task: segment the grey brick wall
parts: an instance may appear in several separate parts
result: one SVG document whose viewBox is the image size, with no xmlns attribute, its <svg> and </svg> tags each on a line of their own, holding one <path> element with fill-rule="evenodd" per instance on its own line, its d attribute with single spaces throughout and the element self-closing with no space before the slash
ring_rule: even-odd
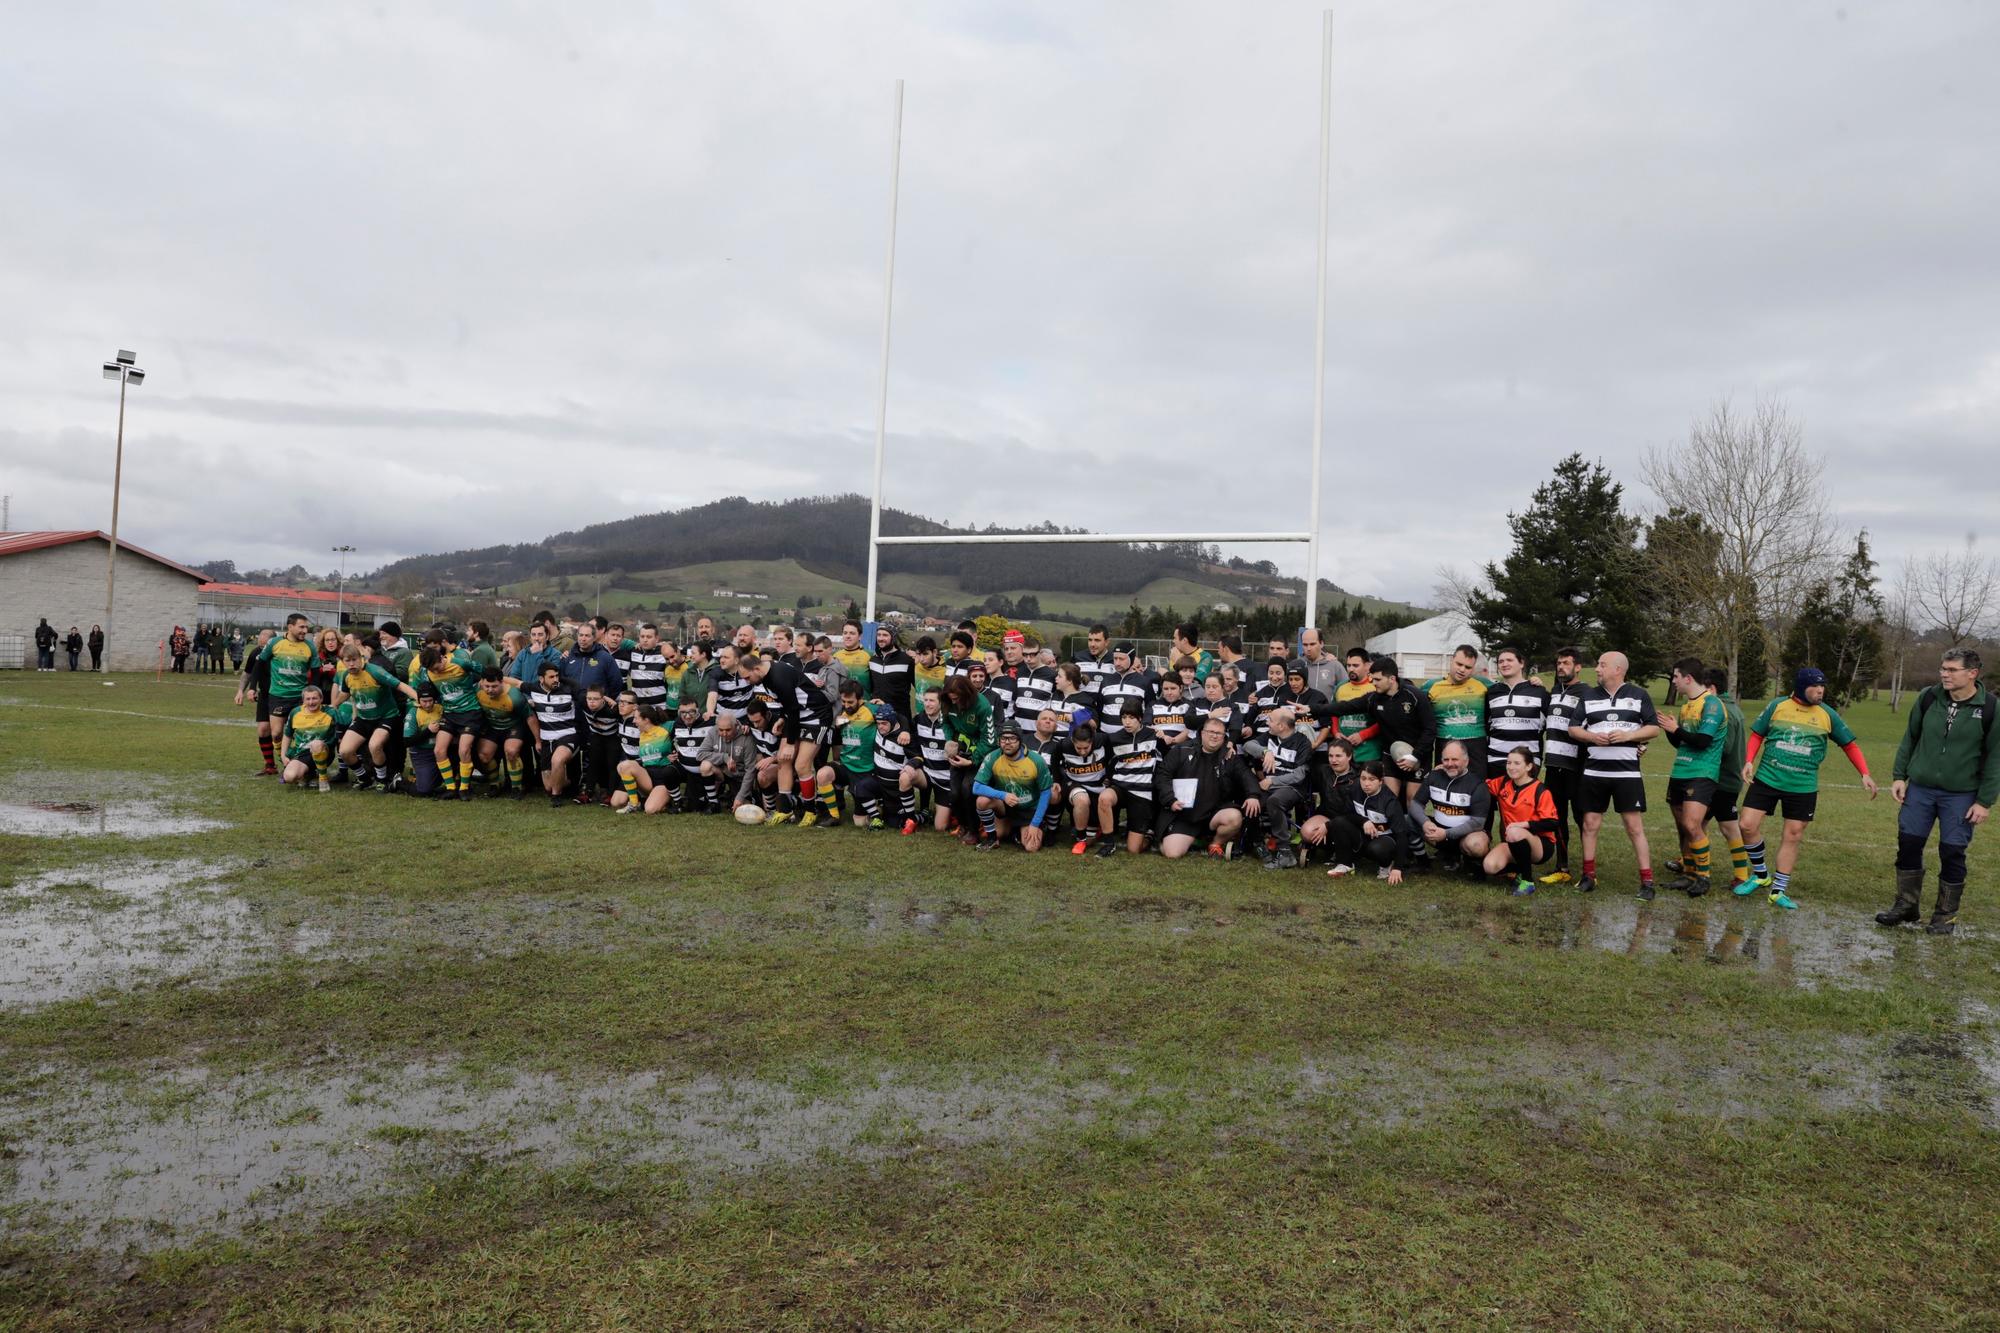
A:
<svg viewBox="0 0 2000 1333">
<path fill-rule="evenodd" d="M 62 635 L 74 624 L 87 636 L 91 625 L 103 621 L 107 543 L 97 538 L 0 558 L 0 633 L 19 633 L 30 637 L 28 667 L 33 667 L 32 632 L 42 616 Z M 152 670 L 158 658 L 158 644 L 177 624 L 193 629 L 199 581 L 122 549 L 117 564 L 115 615 L 106 650 L 106 667 L 117 670 Z M 60 668 L 67 663 L 59 648 L 56 661 Z M 87 650 L 81 661 L 88 666 Z"/>
</svg>

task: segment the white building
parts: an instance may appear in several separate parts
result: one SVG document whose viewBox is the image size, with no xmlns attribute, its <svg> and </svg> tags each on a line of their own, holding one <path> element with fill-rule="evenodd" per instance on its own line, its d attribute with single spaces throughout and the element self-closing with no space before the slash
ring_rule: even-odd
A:
<svg viewBox="0 0 2000 1333">
<path fill-rule="evenodd" d="M 1402 628 L 1385 632 L 1367 640 L 1365 646 L 1374 655 L 1395 658 L 1401 679 L 1418 682 L 1443 675 L 1450 657 L 1459 645 L 1469 644 L 1479 653 L 1480 672 L 1490 675 L 1485 650 L 1479 639 L 1462 619 L 1452 613 L 1444 613 Z"/>
<path fill-rule="evenodd" d="M 401 621 L 404 612 L 399 599 L 355 591 L 302 590 L 273 586 L 215 582 L 203 584 L 199 592 L 200 618 L 204 623 L 218 622 L 246 628 L 281 627 L 291 613 L 305 614 L 313 626 L 337 625 L 343 628 L 375 628 L 388 621 Z"/>
<path fill-rule="evenodd" d="M 72 625 L 85 635 L 104 619 L 109 536 L 100 530 L 0 533 L 0 642 L 24 635 L 31 664 L 34 630 L 42 617 L 64 637 Z M 197 590 L 206 579 L 202 573 L 120 540 L 112 624 L 106 628 L 105 667 L 122 671 L 153 670 L 159 661 L 161 644 L 177 625 L 192 630 L 197 623 Z M 58 665 L 67 665 L 59 651 Z"/>
</svg>

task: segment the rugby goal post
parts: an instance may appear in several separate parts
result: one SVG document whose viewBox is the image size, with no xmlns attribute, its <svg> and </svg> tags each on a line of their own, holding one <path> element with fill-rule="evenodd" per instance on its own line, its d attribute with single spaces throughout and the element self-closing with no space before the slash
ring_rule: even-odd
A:
<svg viewBox="0 0 2000 1333">
<path fill-rule="evenodd" d="M 876 623 L 880 551 L 883 546 L 922 545 L 1133 543 L 1185 542 L 1247 544 L 1256 543 L 1303 543 L 1307 549 L 1304 596 L 1304 627 L 1316 625 L 1323 448 L 1328 203 L 1330 167 L 1331 75 L 1333 11 L 1323 11 L 1317 232 L 1316 303 L 1309 511 L 1307 529 L 1293 532 L 1060 533 L 1044 532 L 882 536 L 881 519 L 891 341 L 904 82 L 897 80 L 895 91 L 880 364 L 871 499 L 865 622 Z"/>
</svg>

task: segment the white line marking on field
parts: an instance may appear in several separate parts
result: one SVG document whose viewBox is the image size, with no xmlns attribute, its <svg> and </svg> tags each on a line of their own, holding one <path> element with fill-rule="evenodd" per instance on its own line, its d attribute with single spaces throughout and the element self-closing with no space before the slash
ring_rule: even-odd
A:
<svg viewBox="0 0 2000 1333">
<path fill-rule="evenodd" d="M 0 706 L 123 716 L 213 726 L 236 727 L 255 727 L 255 722 L 237 719 L 201 718 L 158 714 L 128 710 L 34 702 L 12 699 L 0 700 Z"/>
</svg>

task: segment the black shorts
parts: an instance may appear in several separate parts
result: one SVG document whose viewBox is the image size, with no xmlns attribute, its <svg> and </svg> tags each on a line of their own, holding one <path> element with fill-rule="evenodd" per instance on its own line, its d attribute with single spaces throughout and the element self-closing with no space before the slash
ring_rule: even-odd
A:
<svg viewBox="0 0 2000 1333">
<path fill-rule="evenodd" d="M 554 751 L 559 748 L 569 749 L 573 757 L 577 750 L 576 737 L 540 742 L 535 749 L 537 767 L 545 771 L 552 767 L 554 760 Z"/>
<path fill-rule="evenodd" d="M 357 719 L 352 720 L 346 730 L 351 733 L 360 736 L 364 741 L 370 739 L 378 731 L 388 731 L 392 737 L 401 733 L 402 724 L 401 719 Z"/>
<path fill-rule="evenodd" d="M 1691 802 L 1702 805 L 1714 811 L 1717 781 L 1709 778 L 1680 778 L 1669 780 L 1666 791 L 1667 803 L 1672 807 Z"/>
<path fill-rule="evenodd" d="M 496 726 L 483 720 L 478 733 L 481 739 L 498 743 L 516 739 L 527 740 L 529 736 L 526 727 L 518 724 L 504 727 Z"/>
<path fill-rule="evenodd" d="M 656 766 L 650 765 L 642 765 L 643 770 L 653 786 L 672 788 L 680 781 L 677 769 L 671 765 Z"/>
<path fill-rule="evenodd" d="M 1740 793 L 1739 789 L 1726 789 L 1718 788 L 1713 802 L 1710 807 L 1710 816 L 1719 823 L 1735 822 L 1739 817 L 1738 802 Z"/>
<path fill-rule="evenodd" d="M 1585 813 L 1602 814 L 1613 808 L 1618 813 L 1643 813 L 1646 809 L 1646 794 L 1644 780 L 1638 776 L 1609 778 L 1586 775 L 1582 778 L 1577 800 L 1577 808 Z"/>
<path fill-rule="evenodd" d="M 438 723 L 439 733 L 453 737 L 468 735 L 478 735 L 483 729 L 483 720 L 476 716 L 468 714 L 456 716 L 445 712 Z"/>
<path fill-rule="evenodd" d="M 1117 803 L 1118 807 L 1126 811 L 1126 824 L 1128 833 L 1139 833 L 1149 836 L 1153 835 L 1156 806 L 1151 796 L 1137 794 L 1120 788 Z"/>
<path fill-rule="evenodd" d="M 1164 832 L 1164 836 L 1185 836 L 1193 839 L 1198 843 L 1204 843 L 1212 840 L 1215 836 L 1214 831 L 1181 812 L 1173 816 Z"/>
<path fill-rule="evenodd" d="M 302 701 L 297 697 L 272 697 L 260 692 L 257 703 L 259 719 L 272 721 L 278 723 L 277 732 L 282 735 L 283 724 L 293 711 L 300 707 Z"/>
<path fill-rule="evenodd" d="M 1780 809 L 1784 820 L 1794 822 L 1811 822 L 1815 815 L 1818 792 L 1782 792 L 1757 780 L 1753 780 L 1742 798 L 1743 809 L 1754 809 L 1767 814 Z"/>
<path fill-rule="evenodd" d="M 794 738 L 795 745 L 804 744 L 813 746 L 818 754 L 823 754 L 834 742 L 836 735 L 835 730 L 832 726 L 809 719 L 801 721 L 799 734 Z"/>
</svg>

